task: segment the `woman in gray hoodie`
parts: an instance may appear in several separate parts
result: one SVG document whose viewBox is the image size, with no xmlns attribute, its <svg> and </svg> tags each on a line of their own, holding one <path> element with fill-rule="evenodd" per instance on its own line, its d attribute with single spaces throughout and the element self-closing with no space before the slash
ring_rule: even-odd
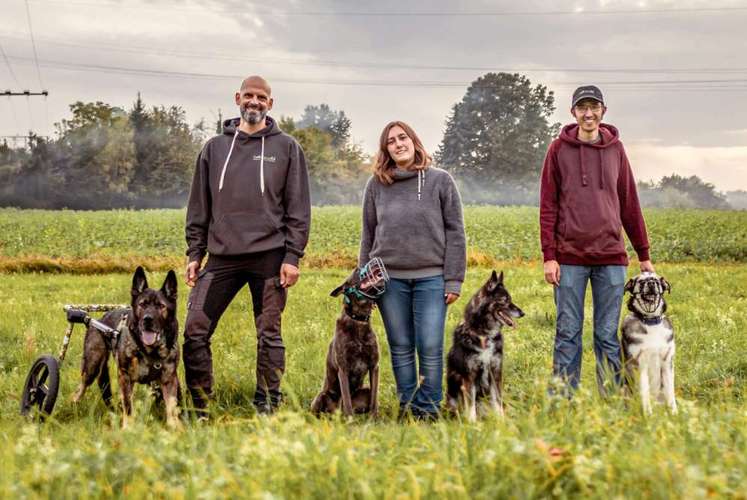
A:
<svg viewBox="0 0 747 500">
<path fill-rule="evenodd" d="M 466 245 L 460 196 L 453 179 L 446 171 L 431 166 L 431 159 L 413 129 L 399 120 L 387 124 L 380 137 L 380 146 L 373 173 L 364 191 L 362 233 L 359 260 L 361 266 L 374 257 L 382 258 L 391 279 L 386 291 L 378 301 L 389 344 L 401 413 L 411 411 L 416 418 L 437 418 L 442 396 L 443 350 L 446 307 L 459 297 L 466 267 Z"/>
</svg>

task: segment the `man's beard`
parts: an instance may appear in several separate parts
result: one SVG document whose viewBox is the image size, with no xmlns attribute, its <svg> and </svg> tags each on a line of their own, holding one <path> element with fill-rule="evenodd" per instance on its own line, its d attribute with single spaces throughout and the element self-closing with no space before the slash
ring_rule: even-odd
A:
<svg viewBox="0 0 747 500">
<path fill-rule="evenodd" d="M 246 108 L 241 108 L 240 111 L 242 119 L 246 122 L 252 125 L 255 125 L 261 122 L 265 117 L 267 113 L 267 110 L 262 110 Z"/>
</svg>

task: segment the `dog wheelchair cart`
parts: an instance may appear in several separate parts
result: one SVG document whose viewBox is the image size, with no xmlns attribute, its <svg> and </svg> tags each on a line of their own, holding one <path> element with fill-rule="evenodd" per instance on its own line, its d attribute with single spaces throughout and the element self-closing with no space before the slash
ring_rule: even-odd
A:
<svg viewBox="0 0 747 500">
<path fill-rule="evenodd" d="M 118 305 L 97 304 L 93 305 L 66 305 L 62 308 L 66 313 L 68 324 L 58 358 L 50 354 L 43 354 L 35 360 L 27 376 L 23 390 L 20 406 L 20 413 L 25 416 L 33 416 L 37 415 L 43 419 L 52 413 L 58 394 L 60 369 L 62 365 L 76 324 L 82 324 L 87 327 L 92 326 L 102 333 L 110 345 L 115 345 L 118 337 L 127 327 L 128 314 L 123 315 L 117 328 L 112 328 L 98 320 L 90 317 L 88 313 L 95 312 L 107 312 L 112 310 L 130 308 L 126 305 Z"/>
</svg>

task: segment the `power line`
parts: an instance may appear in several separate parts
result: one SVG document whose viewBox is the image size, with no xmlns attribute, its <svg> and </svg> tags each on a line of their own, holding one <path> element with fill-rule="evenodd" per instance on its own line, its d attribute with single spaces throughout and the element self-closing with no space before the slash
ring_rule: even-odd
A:
<svg viewBox="0 0 747 500">
<path fill-rule="evenodd" d="M 488 10 L 478 11 L 329 11 L 314 11 L 266 10 L 264 5 L 248 2 L 244 2 L 261 10 L 250 14 L 261 16 L 298 17 L 438 17 L 512 17 L 605 15 L 676 14 L 709 13 L 738 13 L 747 11 L 747 7 L 726 7 L 662 8 L 655 8 L 591 10 L 577 9 L 572 10 L 516 11 L 507 10 L 501 11 Z M 105 2 L 91 2 L 68 0 L 63 2 L 51 0 L 31 0 L 38 3 L 66 6 L 75 5 L 108 8 L 124 8 L 178 11 L 188 11 L 207 10 L 211 12 L 241 13 L 235 9 L 222 9 L 211 6 L 197 6 L 193 8 L 172 5 L 158 6 L 150 4 L 136 4 Z"/>
<path fill-rule="evenodd" d="M 407 70 L 468 71 L 523 73 L 576 73 L 599 74 L 732 74 L 747 73 L 747 67 L 644 68 L 580 68 L 534 67 L 466 66 L 432 65 L 412 63 L 388 63 L 357 61 L 308 60 L 281 58 L 251 58 L 221 53 L 202 53 L 182 51 L 170 49 L 157 49 L 141 46 L 127 46 L 108 44 L 98 42 L 94 45 L 79 44 L 51 39 L 37 39 L 43 42 L 61 46 L 77 47 L 92 50 L 99 50 L 103 47 L 108 51 L 144 54 L 166 55 L 191 59 L 222 60 L 284 65 L 354 68 L 369 68 Z M 16 38 L 0 34 L 0 38 L 14 39 Z"/>
<path fill-rule="evenodd" d="M 0 51 L 10 74 L 12 78 L 16 85 L 20 87 L 20 84 L 11 66 L 6 53 L 5 52 L 2 46 L 2 44 L 0 44 Z"/>
<path fill-rule="evenodd" d="M 197 79 L 230 80 L 240 80 L 246 75 L 186 72 L 126 67 L 95 64 L 85 64 L 40 60 L 40 64 L 47 67 L 79 71 L 126 74 L 155 77 L 167 77 Z M 271 81 L 284 83 L 350 86 L 401 87 L 466 87 L 472 82 L 462 81 L 422 80 L 409 80 L 317 79 L 289 78 L 279 77 L 268 77 Z M 658 87 L 668 89 L 686 86 L 695 86 L 699 89 L 716 85 L 721 88 L 736 89 L 747 88 L 747 78 L 739 79 L 689 79 L 667 80 L 616 80 L 596 81 L 599 85 L 641 88 L 652 87 Z M 578 85 L 583 82 L 575 81 L 560 81 L 558 82 L 546 82 L 545 85 L 564 86 Z M 28 61 L 28 58 L 9 56 L 12 60 Z"/>
<path fill-rule="evenodd" d="M 45 87 L 42 81 L 41 73 L 38 61 L 38 57 L 37 52 L 32 26 L 30 9 L 29 4 L 29 0 L 26 0 L 25 4 L 26 8 L 27 17 L 30 37 L 32 45 L 34 57 L 39 83 L 42 89 Z"/>
</svg>

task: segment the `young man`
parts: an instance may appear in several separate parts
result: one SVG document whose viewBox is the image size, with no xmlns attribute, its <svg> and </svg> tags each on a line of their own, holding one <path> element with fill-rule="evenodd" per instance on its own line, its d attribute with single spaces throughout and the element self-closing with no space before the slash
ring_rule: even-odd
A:
<svg viewBox="0 0 747 500">
<path fill-rule="evenodd" d="M 581 86 L 573 93 L 571 113 L 577 123 L 564 126 L 559 137 L 551 143 L 546 156 L 541 177 L 540 216 L 541 239 L 545 280 L 553 285 L 557 314 L 553 367 L 554 376 L 562 378 L 573 390 L 578 387 L 581 369 L 584 301 L 587 283 L 591 282 L 593 303 L 594 347 L 597 363 L 597 382 L 603 395 L 605 371 L 612 373 L 616 383 L 620 383 L 621 355 L 617 334 L 628 261 L 622 229 L 626 232 L 638 256 L 641 271 L 653 272 L 645 223 L 640 209 L 634 177 L 617 129 L 601 122 L 607 110 L 601 90 L 595 86 Z"/>
<path fill-rule="evenodd" d="M 308 176 L 303 150 L 294 139 L 281 131 L 274 120 L 266 115 L 273 105 L 270 86 L 259 75 L 245 78 L 235 97 L 241 116 L 224 122 L 224 133 L 208 141 L 198 157 L 188 204 L 186 224 L 187 256 L 186 284 L 192 288 L 188 302 L 183 353 L 187 385 L 197 410 L 204 410 L 212 393 L 213 379 L 210 340 L 221 316 L 235 295 L 247 284 L 251 292 L 257 336 L 257 381 L 254 403 L 260 413 L 271 413 L 281 401 L 280 380 L 285 368 L 285 352 L 281 334 L 281 314 L 285 306 L 288 288 L 295 284 L 299 276 L 298 264 L 307 243 L 310 223 L 310 201 Z M 206 251 L 209 255 L 205 269 L 199 271 Z"/>
</svg>

